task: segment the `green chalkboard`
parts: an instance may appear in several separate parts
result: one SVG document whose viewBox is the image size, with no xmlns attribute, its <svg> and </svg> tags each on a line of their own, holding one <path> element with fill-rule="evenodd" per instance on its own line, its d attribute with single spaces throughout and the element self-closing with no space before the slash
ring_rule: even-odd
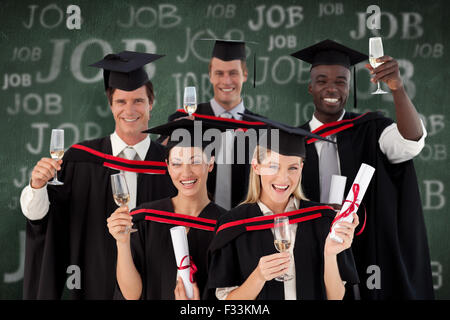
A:
<svg viewBox="0 0 450 320">
<path fill-rule="evenodd" d="M 87 66 L 109 53 L 130 50 L 166 54 L 164 58 L 150 65 L 147 70 L 154 84 L 156 97 L 150 124 L 159 125 L 181 104 L 183 87 L 195 84 L 200 101 L 208 101 L 213 96 L 207 70 L 211 46 L 197 38 L 229 38 L 250 40 L 259 43 L 248 47 L 248 57 L 256 56 L 257 66 L 256 89 L 249 80 L 244 86 L 244 103 L 250 109 L 260 114 L 294 125 L 299 125 L 310 119 L 314 106 L 307 90 L 309 67 L 288 55 L 296 50 L 327 38 L 336 40 L 363 52 L 368 52 L 368 37 L 379 35 L 383 37 L 385 53 L 398 59 L 407 91 L 421 115 L 428 132 L 425 148 L 415 160 L 430 245 L 434 285 L 437 298 L 450 299 L 449 271 L 450 267 L 448 226 L 450 222 L 447 200 L 450 175 L 447 169 L 450 134 L 447 129 L 450 113 L 446 105 L 450 98 L 448 87 L 450 76 L 449 59 L 450 1 L 443 0 L 417 1 L 331 0 L 202 1 L 198 0 L 132 1 L 59 1 L 3 0 L 0 12 L 0 96 L 1 114 L 0 137 L 1 147 L 0 202 L 2 206 L 0 229 L 0 299 L 19 299 L 22 294 L 25 219 L 21 212 L 19 198 L 34 165 L 42 157 L 47 157 L 51 128 L 65 128 L 67 146 L 79 141 L 107 135 L 113 131 L 113 122 L 104 93 L 101 71 Z M 395 119 L 392 95 L 376 96 L 370 94 L 376 87 L 369 82 L 369 72 L 362 66 L 357 67 L 359 111 L 381 110 Z M 369 5 L 378 5 L 381 11 L 380 29 L 370 30 L 366 22 L 373 14 L 365 12 Z M 72 9 L 69 5 L 76 5 L 81 15 L 79 30 Z M 253 76 L 253 61 L 249 58 L 250 80 Z"/>
</svg>

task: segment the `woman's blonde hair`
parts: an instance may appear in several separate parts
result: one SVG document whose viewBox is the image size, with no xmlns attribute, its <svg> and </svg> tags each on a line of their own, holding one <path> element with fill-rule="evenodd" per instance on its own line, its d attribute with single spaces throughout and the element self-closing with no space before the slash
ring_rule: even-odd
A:
<svg viewBox="0 0 450 320">
<path fill-rule="evenodd" d="M 245 200 L 240 204 L 251 203 L 256 203 L 260 199 L 261 193 L 261 177 L 254 171 L 253 166 L 250 169 L 249 181 L 249 185 L 247 195 Z M 257 145 L 254 152 L 253 157 L 259 165 L 262 162 L 271 150 L 261 146 Z M 294 190 L 293 194 L 296 199 L 301 200 L 309 200 L 305 196 L 302 190 L 301 185 L 301 175 L 297 186 Z M 301 161 L 304 160 L 300 157 Z"/>
</svg>

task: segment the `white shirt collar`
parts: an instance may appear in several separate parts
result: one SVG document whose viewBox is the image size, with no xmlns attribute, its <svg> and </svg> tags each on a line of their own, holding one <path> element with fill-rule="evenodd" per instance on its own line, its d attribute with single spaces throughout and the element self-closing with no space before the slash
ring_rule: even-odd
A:
<svg viewBox="0 0 450 320">
<path fill-rule="evenodd" d="M 288 212 L 292 211 L 297 210 L 299 206 L 299 202 L 297 198 L 293 196 L 291 196 L 285 209 L 284 212 Z M 270 215 L 274 214 L 264 203 L 259 200 L 258 199 L 257 203 L 263 215 Z"/>
<path fill-rule="evenodd" d="M 119 156 L 128 145 L 120 138 L 116 132 L 115 132 L 110 136 L 112 148 L 112 152 L 113 156 Z M 149 149 L 151 141 L 148 135 L 146 138 L 133 146 L 133 147 L 136 151 L 138 156 L 139 156 L 140 160 L 144 160 Z"/>
<path fill-rule="evenodd" d="M 241 102 L 231 110 L 228 110 L 228 112 L 232 114 L 234 118 L 238 120 L 242 120 L 242 116 L 237 113 L 244 113 L 245 111 L 243 100 L 241 98 Z M 211 106 L 215 115 L 215 116 L 219 116 L 223 113 L 227 112 L 213 97 L 210 101 Z"/>
<path fill-rule="evenodd" d="M 313 115 L 312 118 L 309 123 L 310 129 L 312 131 L 316 130 L 318 128 L 324 124 L 316 118 L 313 113 Z M 342 113 L 342 114 L 337 121 L 338 121 L 342 120 L 345 114 L 345 108 Z"/>
</svg>

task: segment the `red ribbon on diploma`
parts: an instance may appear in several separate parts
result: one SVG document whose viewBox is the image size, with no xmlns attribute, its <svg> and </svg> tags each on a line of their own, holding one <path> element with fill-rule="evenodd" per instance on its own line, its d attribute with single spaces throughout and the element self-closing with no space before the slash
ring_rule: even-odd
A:
<svg viewBox="0 0 450 320">
<path fill-rule="evenodd" d="M 358 209 L 359 205 L 356 203 L 358 195 L 359 195 L 360 188 L 359 184 L 356 184 L 356 183 L 352 186 L 353 196 L 353 201 L 345 200 L 344 203 L 346 202 L 350 202 L 351 203 L 348 209 L 343 212 L 337 216 L 336 216 L 331 225 L 333 226 L 335 222 L 342 218 L 344 218 L 348 216 L 352 213 Z"/>
<path fill-rule="evenodd" d="M 194 280 L 194 275 L 197 271 L 197 268 L 192 260 L 192 257 L 187 255 L 183 257 L 178 268 L 178 270 L 183 270 L 189 268 L 190 268 L 190 282 L 192 283 L 196 282 Z M 186 258 L 189 258 L 190 262 L 191 263 L 183 266 L 183 263 Z"/>
</svg>

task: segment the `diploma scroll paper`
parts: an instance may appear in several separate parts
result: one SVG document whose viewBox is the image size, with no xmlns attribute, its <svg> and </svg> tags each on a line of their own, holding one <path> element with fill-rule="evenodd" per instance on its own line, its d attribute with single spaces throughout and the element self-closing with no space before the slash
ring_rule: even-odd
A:
<svg viewBox="0 0 450 320">
<path fill-rule="evenodd" d="M 353 214 L 357 214 L 356 213 L 367 189 L 370 182 L 375 171 L 375 168 L 363 163 L 360 168 L 344 203 L 340 211 L 336 217 L 338 218 L 333 224 L 331 233 L 330 237 L 337 242 L 342 243 L 343 241 L 340 237 L 335 234 L 335 227 L 340 224 L 338 223 L 343 221 L 351 223 L 353 222 Z"/>
<path fill-rule="evenodd" d="M 185 288 L 186 294 L 189 299 L 193 299 L 193 286 L 190 280 L 190 276 L 191 268 L 182 268 L 186 266 L 190 266 L 191 261 L 190 261 L 188 241 L 187 240 L 186 228 L 182 226 L 178 226 L 170 229 L 171 237 L 178 270 L 178 273 L 181 277 Z"/>
</svg>

